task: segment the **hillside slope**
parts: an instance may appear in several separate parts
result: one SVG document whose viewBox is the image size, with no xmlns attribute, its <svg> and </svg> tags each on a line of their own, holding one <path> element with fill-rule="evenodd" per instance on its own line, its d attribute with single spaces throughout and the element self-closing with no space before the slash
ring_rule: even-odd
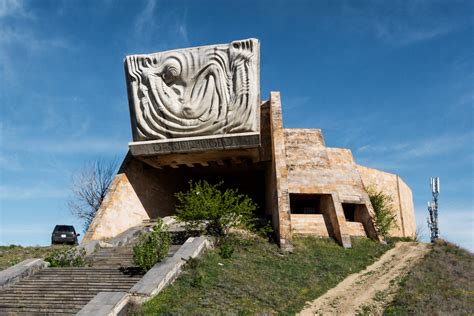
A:
<svg viewBox="0 0 474 316">
<path fill-rule="evenodd" d="M 394 248 L 388 251 L 378 260 L 364 270 L 356 274 L 352 274 L 343 281 L 322 296 L 310 303 L 300 313 L 300 315 L 351 315 L 368 313 L 369 314 L 381 314 L 386 303 L 390 301 L 396 291 L 396 287 L 393 281 L 404 275 L 426 255 L 430 249 L 429 245 L 421 243 L 409 242 L 398 242 Z"/>
<path fill-rule="evenodd" d="M 283 255 L 276 245 L 258 237 L 232 236 L 220 248 L 210 252 L 197 261 L 190 262 L 184 272 L 177 281 L 134 313 L 140 315 L 174 314 L 180 315 L 251 314 L 277 314 L 292 315 L 301 310 L 306 302 L 319 296 L 342 281 L 348 275 L 359 271 L 372 263 L 391 247 L 368 239 L 354 239 L 352 249 L 344 249 L 333 241 L 313 238 L 294 238 L 295 251 L 291 254 Z M 234 249 L 232 257 L 225 259 L 223 249 Z"/>
<path fill-rule="evenodd" d="M 433 245 L 433 250 L 417 265 L 413 268 L 407 276 L 400 281 L 400 289 L 394 300 L 385 310 L 385 315 L 474 315 L 474 255 L 466 250 L 443 240 L 440 240 Z"/>
</svg>

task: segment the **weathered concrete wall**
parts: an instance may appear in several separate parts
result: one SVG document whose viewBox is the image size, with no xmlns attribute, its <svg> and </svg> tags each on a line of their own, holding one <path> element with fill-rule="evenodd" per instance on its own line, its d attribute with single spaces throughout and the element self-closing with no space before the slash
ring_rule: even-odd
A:
<svg viewBox="0 0 474 316">
<path fill-rule="evenodd" d="M 398 227 L 393 228 L 390 232 L 391 236 L 401 237 L 408 236 L 413 237 L 416 232 L 416 226 L 413 203 L 412 193 L 410 189 L 397 175 L 370 168 L 358 165 L 357 168 L 361 176 L 365 186 L 368 188 L 372 187 L 389 195 L 392 197 L 392 206 L 396 213 L 396 218 Z"/>
</svg>

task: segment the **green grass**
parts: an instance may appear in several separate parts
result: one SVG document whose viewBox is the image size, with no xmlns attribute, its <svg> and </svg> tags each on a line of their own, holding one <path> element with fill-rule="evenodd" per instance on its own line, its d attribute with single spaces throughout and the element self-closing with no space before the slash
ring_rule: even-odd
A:
<svg viewBox="0 0 474 316">
<path fill-rule="evenodd" d="M 353 240 L 353 249 L 344 249 L 332 241 L 312 238 L 294 238 L 295 251 L 288 255 L 281 254 L 277 246 L 257 237 L 245 237 L 232 235 L 224 243 L 233 246 L 234 251 L 230 259 L 223 259 L 219 254 L 219 250 L 211 251 L 199 260 L 191 260 L 183 273 L 174 284 L 149 301 L 134 314 L 142 315 L 171 314 L 178 315 L 201 314 L 244 314 L 266 313 L 293 314 L 301 310 L 307 301 L 314 299 L 336 285 L 348 275 L 359 271 L 370 264 L 391 247 L 366 239 Z"/>
<path fill-rule="evenodd" d="M 53 249 L 52 247 L 25 247 L 14 245 L 8 246 L 0 246 L 0 271 L 14 265 L 26 259 L 35 258 L 43 258 L 47 256 Z M 54 249 L 60 248 L 63 246 L 55 246 Z"/>
<path fill-rule="evenodd" d="M 404 278 L 400 282 L 400 289 L 394 300 L 385 310 L 385 315 L 474 315 L 474 255 L 466 250 L 445 241 L 440 240 L 433 245 L 433 250 Z"/>
</svg>

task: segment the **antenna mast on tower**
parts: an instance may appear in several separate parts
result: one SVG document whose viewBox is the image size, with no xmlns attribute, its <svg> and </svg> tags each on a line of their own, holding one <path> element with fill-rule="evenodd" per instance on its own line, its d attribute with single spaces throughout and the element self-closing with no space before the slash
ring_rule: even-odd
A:
<svg viewBox="0 0 474 316">
<path fill-rule="evenodd" d="M 431 202 L 428 202 L 428 206 L 429 216 L 427 220 L 430 231 L 431 242 L 433 242 L 439 238 L 438 215 L 438 198 L 440 190 L 440 184 L 439 177 L 430 177 L 430 184 L 433 198 Z"/>
</svg>

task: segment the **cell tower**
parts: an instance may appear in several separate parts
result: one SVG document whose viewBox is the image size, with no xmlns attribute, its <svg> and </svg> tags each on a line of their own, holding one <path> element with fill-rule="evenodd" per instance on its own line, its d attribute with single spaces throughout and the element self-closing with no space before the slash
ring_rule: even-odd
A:
<svg viewBox="0 0 474 316">
<path fill-rule="evenodd" d="M 431 242 L 433 242 L 439 238 L 438 215 L 438 198 L 440 191 L 440 184 L 439 177 L 430 177 L 430 184 L 433 198 L 431 202 L 428 202 L 428 206 L 429 216 L 427 220 L 430 231 Z"/>
</svg>

